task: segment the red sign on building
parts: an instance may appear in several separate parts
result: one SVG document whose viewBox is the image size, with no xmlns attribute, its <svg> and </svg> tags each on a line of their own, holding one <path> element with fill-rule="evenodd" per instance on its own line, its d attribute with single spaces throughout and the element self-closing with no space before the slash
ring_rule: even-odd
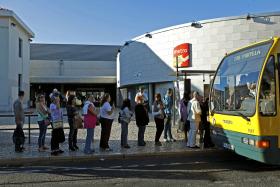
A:
<svg viewBox="0 0 280 187">
<path fill-rule="evenodd" d="M 182 44 L 181 44 L 175 47 L 173 51 L 173 65 L 175 68 L 177 63 L 178 63 L 178 67 L 180 68 L 185 67 L 189 67 L 190 65 L 190 44 L 188 43 L 184 43 Z"/>
</svg>

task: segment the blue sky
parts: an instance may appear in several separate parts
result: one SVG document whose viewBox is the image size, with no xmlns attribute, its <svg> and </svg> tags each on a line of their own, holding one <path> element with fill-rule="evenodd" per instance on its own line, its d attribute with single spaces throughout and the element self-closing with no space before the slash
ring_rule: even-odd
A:
<svg viewBox="0 0 280 187">
<path fill-rule="evenodd" d="M 220 17 L 241 15 L 249 13 L 258 13 L 265 12 L 280 11 L 280 0 L 197 0 L 193 1 L 187 0 L 0 0 L 0 6 L 12 10 L 32 29 L 36 36 L 33 42 L 48 43 L 64 43 L 87 44 L 122 44 L 126 41 L 134 37 L 150 31 L 178 24 L 189 22 L 194 20 L 198 21 L 203 19 L 207 19 Z"/>
</svg>

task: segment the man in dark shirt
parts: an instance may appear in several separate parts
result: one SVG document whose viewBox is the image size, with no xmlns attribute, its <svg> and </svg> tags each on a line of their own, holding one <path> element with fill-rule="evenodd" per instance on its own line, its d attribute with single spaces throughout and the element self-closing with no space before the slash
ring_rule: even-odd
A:
<svg viewBox="0 0 280 187">
<path fill-rule="evenodd" d="M 135 110 L 136 124 L 138 127 L 138 146 L 145 146 L 146 144 L 144 140 L 144 137 L 146 126 L 149 122 L 149 118 L 147 110 L 144 106 L 143 104 L 144 102 L 144 98 L 141 96 L 137 96 L 136 99 L 137 105 L 135 106 Z"/>
<path fill-rule="evenodd" d="M 23 146 L 24 144 L 24 140 L 25 138 L 23 130 L 24 121 L 25 117 L 24 115 L 23 104 L 22 104 L 24 96 L 24 91 L 19 91 L 18 95 L 18 99 L 14 102 L 13 106 L 15 118 L 16 128 L 14 132 L 13 139 L 13 140 L 15 144 L 15 151 L 18 152 L 23 152 L 24 148 Z"/>
</svg>

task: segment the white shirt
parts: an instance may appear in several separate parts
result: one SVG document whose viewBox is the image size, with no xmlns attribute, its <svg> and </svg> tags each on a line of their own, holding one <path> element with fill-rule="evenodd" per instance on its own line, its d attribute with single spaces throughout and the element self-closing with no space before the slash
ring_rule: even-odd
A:
<svg viewBox="0 0 280 187">
<path fill-rule="evenodd" d="M 110 119 L 114 119 L 114 112 L 110 115 L 107 113 L 109 112 L 113 109 L 112 108 L 110 104 L 108 103 L 110 102 L 105 102 L 100 109 L 100 116 L 103 118 Z"/>
<path fill-rule="evenodd" d="M 200 114 L 201 116 L 201 110 L 199 102 L 198 103 L 197 99 L 194 98 L 190 101 L 189 102 L 187 108 L 188 112 L 189 112 L 188 116 L 188 120 L 191 121 L 195 121 L 200 122 L 201 120 Z"/>
<path fill-rule="evenodd" d="M 145 95 L 145 91 L 144 93 L 138 92 L 135 97 L 135 102 L 137 102 L 137 98 L 138 96 L 142 96 L 144 100 L 144 101 L 148 101 L 148 98 L 146 94 Z"/>
</svg>

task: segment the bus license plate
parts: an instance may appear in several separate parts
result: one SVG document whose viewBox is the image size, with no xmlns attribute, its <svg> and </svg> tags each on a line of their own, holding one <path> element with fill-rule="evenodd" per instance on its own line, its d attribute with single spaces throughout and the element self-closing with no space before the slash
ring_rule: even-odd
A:
<svg viewBox="0 0 280 187">
<path fill-rule="evenodd" d="M 230 150 L 234 150 L 234 145 L 228 144 L 229 143 L 225 143 L 224 142 L 223 147 Z"/>
</svg>

